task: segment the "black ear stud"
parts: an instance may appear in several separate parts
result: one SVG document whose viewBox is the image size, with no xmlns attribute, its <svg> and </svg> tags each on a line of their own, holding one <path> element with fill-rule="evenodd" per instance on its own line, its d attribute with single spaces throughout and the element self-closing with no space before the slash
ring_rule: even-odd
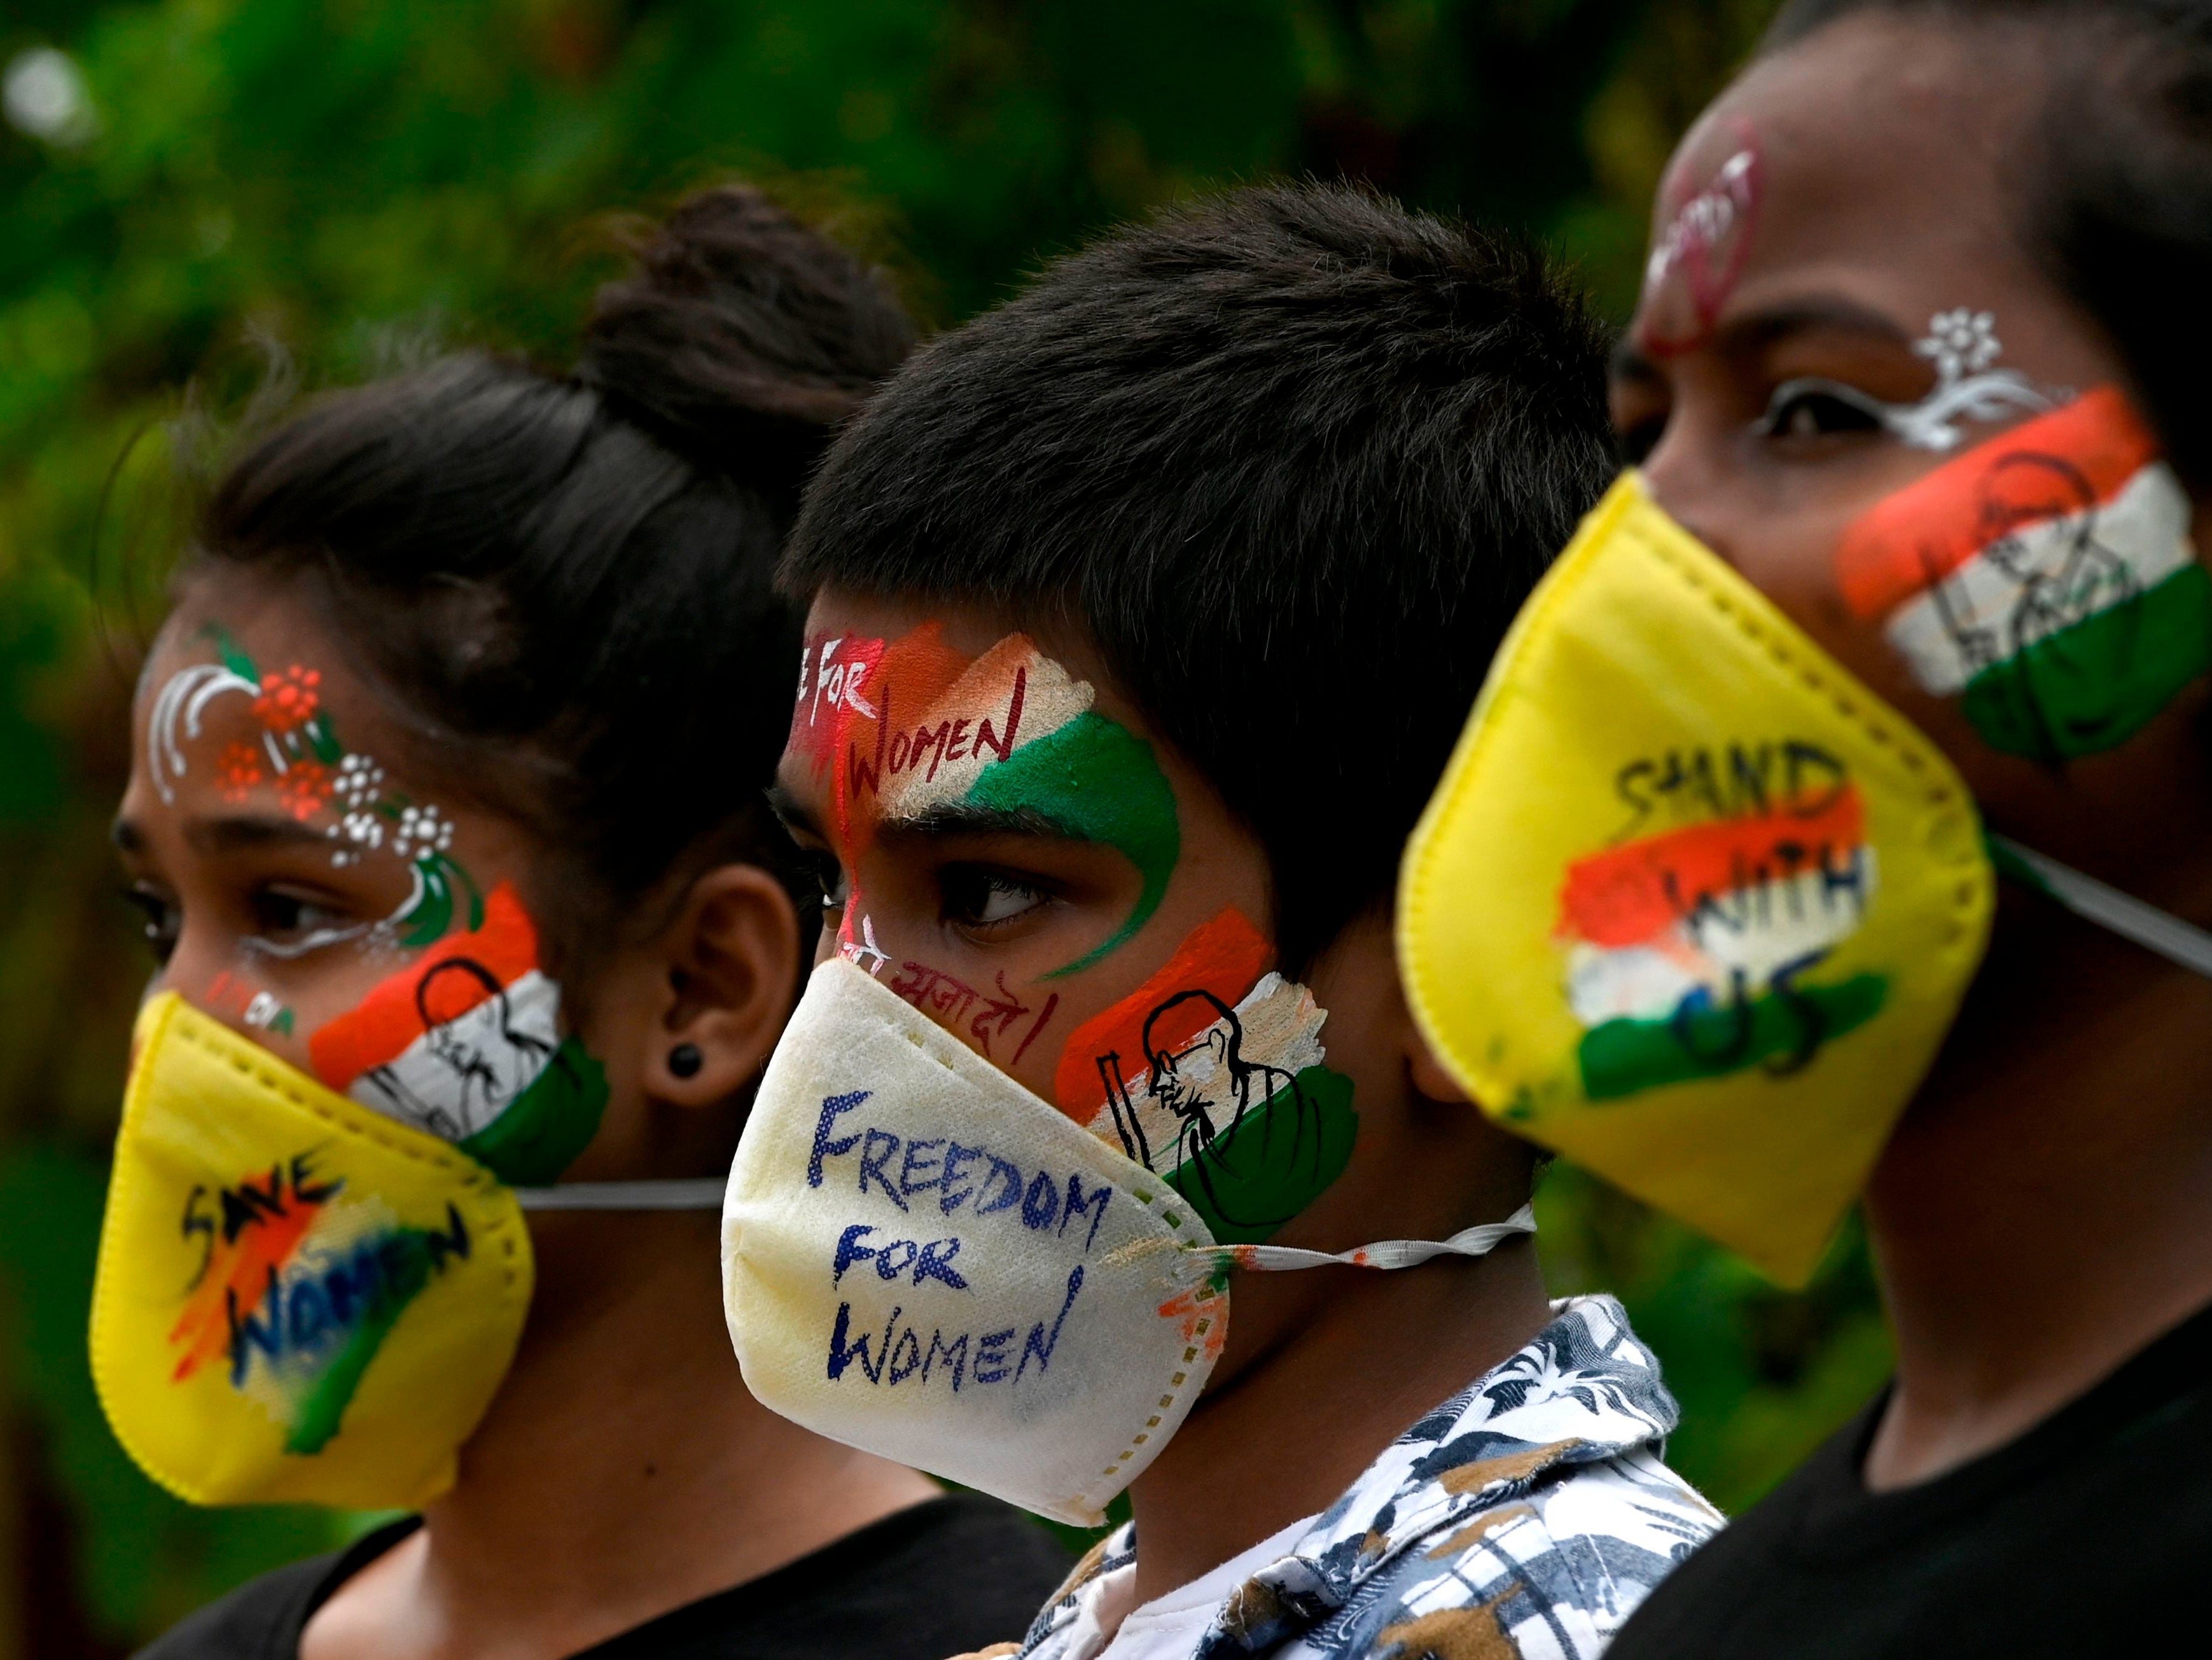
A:
<svg viewBox="0 0 2212 1660">
<path fill-rule="evenodd" d="M 703 1055 L 696 1044 L 687 1042 L 678 1043 L 669 1053 L 666 1063 L 671 1073 L 678 1079 L 689 1079 L 697 1074 L 703 1065 Z"/>
</svg>

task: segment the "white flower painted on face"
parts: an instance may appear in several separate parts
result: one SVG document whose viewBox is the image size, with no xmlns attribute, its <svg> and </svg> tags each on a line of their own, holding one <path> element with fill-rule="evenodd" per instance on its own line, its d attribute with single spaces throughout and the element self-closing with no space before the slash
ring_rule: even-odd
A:
<svg viewBox="0 0 2212 1660">
<path fill-rule="evenodd" d="M 380 796 L 386 775 L 383 769 L 367 755 L 350 752 L 342 758 L 334 784 L 334 795 L 343 807 L 357 811 L 370 805 Z"/>
<path fill-rule="evenodd" d="M 405 859 L 448 851 L 453 839 L 453 827 L 450 820 L 441 817 L 435 806 L 427 805 L 419 807 L 411 806 L 403 809 L 393 834 L 392 850 L 397 856 Z"/>
<path fill-rule="evenodd" d="M 1968 374 L 1980 374 L 1989 368 L 2002 354 L 2002 344 L 1994 333 L 1994 313 L 1988 311 L 1975 312 L 1965 307 L 1935 314 L 1929 321 L 1928 337 L 1915 344 L 1915 352 L 1935 363 L 1942 384 L 1947 387 Z"/>
</svg>

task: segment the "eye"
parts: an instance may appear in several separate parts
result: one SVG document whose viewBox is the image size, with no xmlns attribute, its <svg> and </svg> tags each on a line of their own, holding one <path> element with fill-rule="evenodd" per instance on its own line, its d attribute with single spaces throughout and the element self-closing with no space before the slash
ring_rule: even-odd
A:
<svg viewBox="0 0 2212 1660">
<path fill-rule="evenodd" d="M 945 920 L 959 926 L 986 930 L 1011 921 L 1042 905 L 1050 897 L 1041 886 L 1002 871 L 978 866 L 954 866 L 945 868 L 940 878 Z"/>
<path fill-rule="evenodd" d="M 807 849 L 814 878 L 821 890 L 823 909 L 832 911 L 842 909 L 849 899 L 849 887 L 842 862 L 835 855 L 823 850 Z"/>
<path fill-rule="evenodd" d="M 348 915 L 313 898 L 274 887 L 257 889 L 249 901 L 257 933 L 271 942 L 301 940 L 343 930 L 352 920 Z"/>
<path fill-rule="evenodd" d="M 144 937 L 158 964 L 166 964 L 173 952 L 181 930 L 181 911 L 173 903 L 153 889 L 141 885 L 123 889 L 121 897 L 137 913 L 143 924 Z"/>
<path fill-rule="evenodd" d="M 1887 426 L 1884 406 L 1871 396 L 1838 382 L 1819 378 L 1801 378 L 1783 383 L 1775 389 L 1766 410 L 1755 425 L 1759 433 L 1771 438 L 1802 439 L 1880 431 Z"/>
</svg>

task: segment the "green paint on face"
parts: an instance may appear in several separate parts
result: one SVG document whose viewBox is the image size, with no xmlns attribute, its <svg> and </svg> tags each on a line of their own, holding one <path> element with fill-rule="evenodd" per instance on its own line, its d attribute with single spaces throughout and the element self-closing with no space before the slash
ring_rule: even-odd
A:
<svg viewBox="0 0 2212 1660">
<path fill-rule="evenodd" d="M 2163 709 L 2177 693 L 2212 667 L 2212 575 L 2194 562 L 2154 586 L 2053 635 L 2032 642 L 1974 677 L 1962 693 L 1962 708 L 1986 743 L 2002 752 L 2052 762 L 2106 751 L 2127 740 Z"/>
<path fill-rule="evenodd" d="M 511 1186 L 538 1186 L 553 1183 L 583 1151 L 597 1133 L 609 1093 L 603 1066 L 570 1034 L 531 1085 L 491 1124 L 457 1145 Z"/>
<path fill-rule="evenodd" d="M 1352 1079 L 1321 1065 L 1309 1067 L 1208 1147 L 1182 1162 L 1166 1178 L 1203 1219 L 1217 1243 L 1261 1243 L 1308 1206 L 1340 1175 L 1349 1162 L 1358 1128 Z"/>
<path fill-rule="evenodd" d="M 218 623 L 210 621 L 200 631 L 201 635 L 213 642 L 224 666 L 230 672 L 259 687 L 263 678 L 254 661 L 232 635 Z"/>
<path fill-rule="evenodd" d="M 1046 977 L 1070 975 L 1090 966 L 1126 942 L 1158 909 L 1180 854 L 1179 825 L 1172 789 L 1157 763 L 1152 746 L 1107 717 L 1088 710 L 1047 736 L 1017 750 L 1010 758 L 984 769 L 966 796 L 975 806 L 1036 812 L 1073 835 L 1115 847 L 1131 860 L 1144 880 L 1139 900 L 1118 931 L 1101 946 Z"/>
<path fill-rule="evenodd" d="M 1589 1031 L 1579 1044 L 1578 1059 L 1584 1095 L 1592 1101 L 1618 1099 L 1652 1088 L 1704 1078 L 1727 1075 L 1764 1062 L 1816 1053 L 1819 1046 L 1848 1033 L 1873 1018 L 1885 1001 L 1887 982 L 1877 975 L 1860 975 L 1832 987 L 1802 987 L 1769 993 L 1746 1004 L 1693 1009 L 1667 1020 L 1612 1019 Z"/>
<path fill-rule="evenodd" d="M 466 898 L 469 932 L 483 927 L 484 905 L 481 891 L 463 866 L 446 854 L 433 852 L 419 856 L 412 862 L 421 880 L 421 890 L 405 909 L 392 919 L 400 946 L 411 950 L 434 944 L 444 938 L 453 926 L 457 898 Z"/>
</svg>

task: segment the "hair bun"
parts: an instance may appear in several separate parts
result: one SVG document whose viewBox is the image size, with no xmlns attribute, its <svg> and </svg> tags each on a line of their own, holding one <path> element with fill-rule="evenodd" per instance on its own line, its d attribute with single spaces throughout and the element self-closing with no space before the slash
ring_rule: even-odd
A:
<svg viewBox="0 0 2212 1660">
<path fill-rule="evenodd" d="M 793 492 L 836 428 L 903 360 L 916 334 L 887 277 L 749 186 L 729 184 L 690 196 L 636 246 L 633 274 L 604 285 L 594 297 L 576 374 L 620 413 L 701 465 L 781 496 Z"/>
</svg>

